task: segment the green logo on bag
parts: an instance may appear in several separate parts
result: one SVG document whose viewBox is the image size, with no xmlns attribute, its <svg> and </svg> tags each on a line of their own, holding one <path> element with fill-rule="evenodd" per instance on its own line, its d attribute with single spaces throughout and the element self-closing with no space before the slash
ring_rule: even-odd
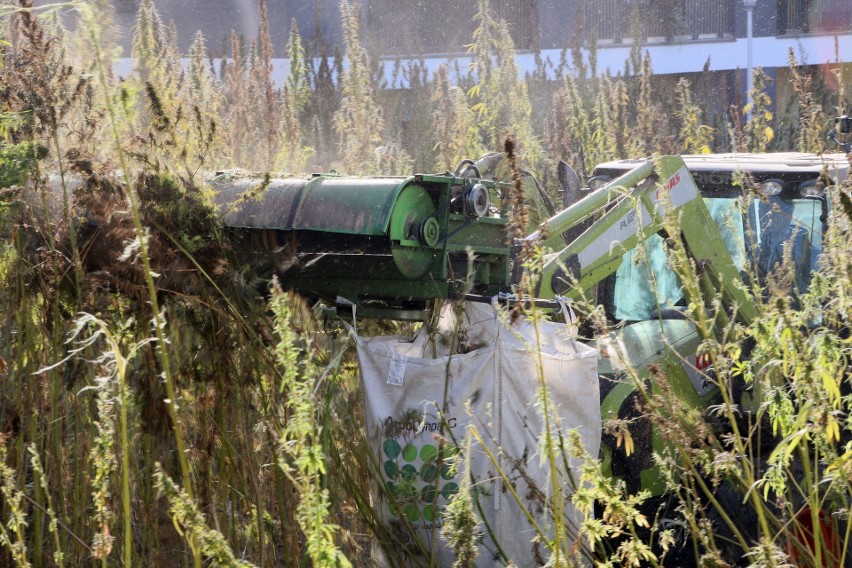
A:
<svg viewBox="0 0 852 568">
<path fill-rule="evenodd" d="M 412 443 L 406 443 L 404 447 L 395 438 L 388 438 L 383 443 L 383 471 L 386 479 L 385 484 L 391 497 L 390 512 L 397 517 L 403 516 L 411 523 L 422 519 L 430 523 L 439 519 L 445 505 L 459 490 L 458 484 L 454 481 L 455 475 L 451 467 L 451 460 L 459 452 L 455 446 L 447 445 L 441 449 L 434 444 L 426 444 L 419 447 Z"/>
</svg>

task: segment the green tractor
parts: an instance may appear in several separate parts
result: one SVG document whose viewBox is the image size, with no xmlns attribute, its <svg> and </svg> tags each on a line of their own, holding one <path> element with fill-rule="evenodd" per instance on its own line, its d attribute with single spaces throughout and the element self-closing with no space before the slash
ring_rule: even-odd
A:
<svg viewBox="0 0 852 568">
<path fill-rule="evenodd" d="M 480 178 L 476 163 L 464 163 L 453 174 L 360 178 L 320 175 L 305 179 L 273 179 L 259 186 L 258 179 L 222 172 L 210 180 L 225 225 L 250 240 L 252 254 L 276 273 L 283 286 L 360 316 L 424 321 L 434 298 L 513 297 L 521 272 L 515 264 L 524 241 L 540 243 L 548 252 L 533 295 L 539 300 L 592 298 L 619 331 L 592 339 L 601 350 L 605 416 L 626 413 L 633 388 L 618 379 L 620 366 L 646 370 L 651 363 L 664 369 L 688 405 L 700 408 L 713 396 L 710 385 L 701 378 L 705 365 L 696 350 L 703 339 L 686 311 L 690 301 L 666 258 L 667 214 L 677 214 L 683 246 L 700 270 L 703 293 L 720 292 L 730 307 L 729 316 L 748 323 L 756 316 L 756 307 L 743 279 L 752 263 L 763 276 L 781 261 L 784 243 L 793 240 L 797 290 L 804 292 L 820 253 L 829 204 L 824 193 L 847 178 L 850 165 L 844 156 L 788 153 L 666 156 L 653 160 L 624 160 L 601 164 L 594 169 L 589 188 L 579 189 L 569 181 L 563 192 L 582 197 L 543 223 L 542 229 L 514 242 L 507 234 L 511 212 L 508 184 Z M 634 486 L 654 490 L 659 480 L 652 471 L 642 467 Z M 629 460 L 632 464 L 647 463 L 651 448 L 639 448 Z M 616 470 L 638 471 L 636 467 L 617 465 Z"/>
<path fill-rule="evenodd" d="M 783 259 L 786 247 L 791 247 L 795 278 L 793 294 L 805 291 L 820 254 L 830 203 L 826 194 L 849 177 L 849 164 L 844 154 L 741 154 L 664 156 L 653 159 L 616 161 L 597 165 L 586 189 L 566 163 L 558 168 L 563 187 L 563 207 L 526 238 L 510 237 L 512 185 L 484 178 L 479 170 L 493 169 L 486 163 L 464 162 L 452 173 L 394 178 L 350 178 L 323 174 L 304 179 L 273 179 L 259 185 L 258 180 L 222 172 L 210 181 L 225 225 L 244 237 L 257 262 L 266 263 L 284 286 L 355 316 L 425 321 L 435 299 L 501 299 L 555 307 L 572 300 L 578 307 L 599 305 L 612 331 L 594 333 L 587 340 L 598 349 L 602 418 L 628 424 L 622 435 L 604 434 L 601 455 L 604 471 L 625 481 L 630 492 L 644 491 L 665 504 L 667 487 L 653 456 L 668 449 L 652 421 L 639 410 L 641 399 L 658 390 L 657 377 L 666 377 L 667 389 L 684 407 L 700 411 L 721 400 L 710 362 L 699 347 L 733 320 L 747 325 L 759 315 L 750 277 L 766 278 Z M 533 289 L 518 290 L 525 269 L 522 256 L 533 244 L 543 253 Z M 680 252 L 698 270 L 697 286 L 683 285 L 673 267 L 672 252 Z M 710 302 L 719 297 L 725 309 L 711 310 Z"/>
</svg>

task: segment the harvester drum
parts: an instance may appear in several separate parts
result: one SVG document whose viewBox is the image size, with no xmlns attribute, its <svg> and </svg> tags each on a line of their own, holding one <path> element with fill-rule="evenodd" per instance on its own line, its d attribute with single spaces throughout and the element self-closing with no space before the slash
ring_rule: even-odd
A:
<svg viewBox="0 0 852 568">
<path fill-rule="evenodd" d="M 319 175 L 303 179 L 260 179 L 237 174 L 219 173 L 209 181 L 225 226 L 265 235 L 264 240 L 275 250 L 287 252 L 286 270 L 279 268 L 278 276 L 284 286 L 320 297 L 341 298 L 360 303 L 374 299 L 409 309 L 430 299 L 462 294 L 469 283 L 481 291 L 503 291 L 509 286 L 509 251 L 506 211 L 501 208 L 500 185 L 491 181 L 451 175 L 418 175 L 404 178 L 396 177 L 362 178 Z"/>
</svg>

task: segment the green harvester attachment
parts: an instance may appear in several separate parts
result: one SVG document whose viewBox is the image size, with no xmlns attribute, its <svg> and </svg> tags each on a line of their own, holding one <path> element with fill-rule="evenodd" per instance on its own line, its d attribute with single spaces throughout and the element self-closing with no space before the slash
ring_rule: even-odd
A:
<svg viewBox="0 0 852 568">
<path fill-rule="evenodd" d="M 225 225 L 252 237 L 254 245 L 277 257 L 275 271 L 282 286 L 308 295 L 358 305 L 362 317 L 372 308 L 376 315 L 419 320 L 429 300 L 457 297 L 472 289 L 487 295 L 510 289 L 510 239 L 506 231 L 508 220 L 501 195 L 506 186 L 492 181 L 448 174 L 365 178 L 318 175 L 304 179 L 274 179 L 266 180 L 221 172 L 208 181 Z"/>
</svg>

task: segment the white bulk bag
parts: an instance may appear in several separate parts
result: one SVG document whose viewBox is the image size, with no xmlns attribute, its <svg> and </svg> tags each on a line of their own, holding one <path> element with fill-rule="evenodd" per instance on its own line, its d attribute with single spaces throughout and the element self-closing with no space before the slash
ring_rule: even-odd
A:
<svg viewBox="0 0 852 568">
<path fill-rule="evenodd" d="M 456 327 L 456 304 L 446 303 L 433 333 L 424 326 L 413 339 L 396 336 L 357 338 L 368 438 L 383 489 L 375 492 L 375 507 L 387 526 L 401 537 L 414 533 L 434 555 L 436 566 L 451 566 L 455 556 L 440 538 L 441 514 L 450 499 L 458 490 L 463 475 L 470 474 L 475 481 L 474 494 L 494 537 L 480 524 L 483 534 L 476 566 L 502 565 L 505 561 L 495 558 L 496 540 L 504 554 L 517 566 L 540 566 L 549 556 L 544 544 L 531 542 L 536 533 L 514 497 L 506 490 L 494 464 L 481 447 L 473 446 L 470 459 L 459 471 L 449 466 L 456 444 L 462 445 L 468 424 L 476 426 L 525 506 L 543 529 L 553 528 L 545 502 L 552 493 L 548 465 L 538 444 L 544 426 L 539 403 L 539 362 L 547 386 L 551 417 L 558 416 L 557 428 L 563 432 L 576 428 L 588 453 L 598 455 L 601 427 L 596 350 L 574 340 L 575 331 L 564 323 L 542 322 L 537 329 L 524 317 L 512 325 L 493 306 L 468 302 L 464 307 L 457 344 L 462 352 L 449 354 Z M 429 560 L 413 546 L 405 551 L 411 564 Z M 566 503 L 568 523 L 578 526 L 582 516 Z M 440 410 L 446 402 L 445 433 L 442 440 Z M 579 479 L 579 463 L 569 459 L 574 479 Z"/>
</svg>

